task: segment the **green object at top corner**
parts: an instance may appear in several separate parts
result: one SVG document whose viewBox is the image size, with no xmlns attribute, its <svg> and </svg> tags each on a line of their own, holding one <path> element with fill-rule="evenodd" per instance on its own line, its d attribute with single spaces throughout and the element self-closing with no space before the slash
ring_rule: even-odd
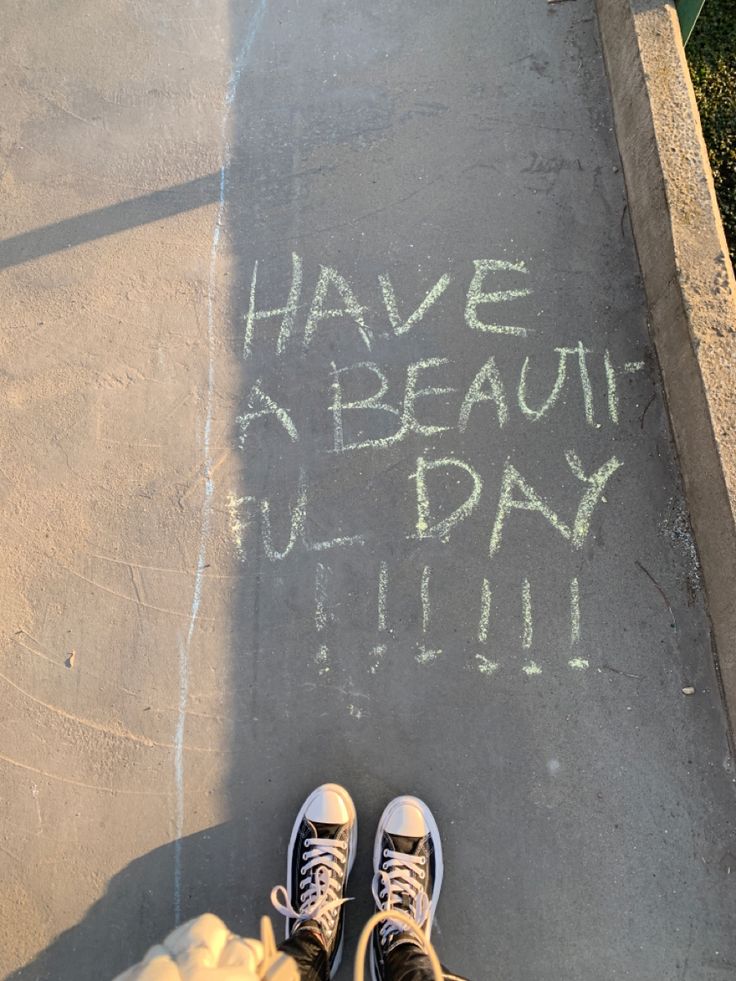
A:
<svg viewBox="0 0 736 981">
<path fill-rule="evenodd" d="M 676 0 L 676 7 L 680 23 L 683 41 L 686 45 L 706 0 Z"/>
</svg>

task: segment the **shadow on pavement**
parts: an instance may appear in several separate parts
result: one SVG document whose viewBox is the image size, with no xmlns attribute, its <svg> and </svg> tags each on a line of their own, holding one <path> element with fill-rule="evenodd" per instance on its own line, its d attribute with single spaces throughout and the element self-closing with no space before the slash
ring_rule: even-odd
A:
<svg viewBox="0 0 736 981">
<path fill-rule="evenodd" d="M 160 220 L 210 204 L 218 199 L 220 191 L 220 173 L 215 172 L 185 183 L 173 186 L 103 208 L 83 213 L 71 218 L 10 237 L 0 242 L 0 268 L 8 268 L 88 242 Z"/>
<path fill-rule="evenodd" d="M 142 957 L 148 947 L 162 940 L 162 924 L 174 924 L 170 883 L 172 876 L 174 845 L 172 841 L 136 859 L 112 878 L 103 896 L 93 905 L 80 923 L 65 931 L 30 963 L 8 976 L 7 981 L 58 981 L 60 977 L 72 978 L 67 972 L 72 964 L 74 981 L 107 981 Z M 188 836 L 182 840 L 182 854 L 186 875 L 182 896 L 182 915 L 185 920 L 209 910 L 220 915 L 234 931 L 254 933 L 260 916 L 269 911 L 268 895 L 274 884 L 283 878 L 279 850 L 248 864 L 245 854 L 242 823 L 228 822 Z M 133 949 L 131 937 L 144 941 Z"/>
</svg>

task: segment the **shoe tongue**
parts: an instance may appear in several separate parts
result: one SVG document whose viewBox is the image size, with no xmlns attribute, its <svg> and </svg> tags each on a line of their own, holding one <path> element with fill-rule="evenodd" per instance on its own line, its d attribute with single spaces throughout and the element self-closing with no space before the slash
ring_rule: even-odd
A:
<svg viewBox="0 0 736 981">
<path fill-rule="evenodd" d="M 342 827 L 340 824 L 332 824 L 313 821 L 308 821 L 308 823 L 313 830 L 314 834 L 313 836 L 317 838 L 322 838 L 329 839 L 337 837 Z"/>
<path fill-rule="evenodd" d="M 393 850 L 403 854 L 414 855 L 418 854 L 423 839 L 398 835 L 391 835 L 387 833 L 387 836 L 393 844 Z"/>
</svg>

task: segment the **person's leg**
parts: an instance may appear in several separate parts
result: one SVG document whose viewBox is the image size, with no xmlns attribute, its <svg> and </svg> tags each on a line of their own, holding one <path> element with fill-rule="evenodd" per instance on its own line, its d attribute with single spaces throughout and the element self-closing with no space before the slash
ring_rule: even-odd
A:
<svg viewBox="0 0 736 981">
<path fill-rule="evenodd" d="M 385 974 L 381 977 L 387 981 L 434 981 L 434 976 L 429 958 L 418 944 L 411 942 L 396 945 L 388 954 L 386 958 Z M 443 965 L 443 978 L 447 981 L 466 981 L 461 976 L 449 971 Z"/>
<path fill-rule="evenodd" d="M 330 975 L 330 963 L 328 953 L 321 935 L 305 927 L 299 927 L 293 931 L 288 939 L 278 945 L 278 949 L 292 957 L 298 966 L 301 981 L 329 981 Z"/>
<path fill-rule="evenodd" d="M 421 929 L 424 939 L 429 942 L 433 920 L 442 884 L 443 862 L 440 836 L 434 817 L 426 804 L 414 797 L 399 797 L 388 805 L 379 822 L 374 848 L 374 899 L 379 910 L 398 909 L 411 917 Z M 370 951 L 372 981 L 435 981 L 426 948 L 397 921 L 387 919 L 374 930 Z M 445 978 L 452 979 L 460 977 L 445 970 Z"/>
<path fill-rule="evenodd" d="M 332 784 L 319 787 L 307 799 L 298 813 L 292 832 L 288 851 L 286 887 L 280 886 L 273 890 L 271 898 L 276 909 L 286 917 L 286 940 L 278 948 L 296 960 L 303 981 L 328 981 L 338 971 L 343 949 L 345 888 L 354 861 L 357 841 L 357 819 L 354 805 L 348 793 L 341 787 Z"/>
</svg>

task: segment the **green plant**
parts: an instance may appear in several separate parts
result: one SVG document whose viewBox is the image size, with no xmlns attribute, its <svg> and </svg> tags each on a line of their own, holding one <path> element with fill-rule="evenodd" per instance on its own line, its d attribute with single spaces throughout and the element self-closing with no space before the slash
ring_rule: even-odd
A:
<svg viewBox="0 0 736 981">
<path fill-rule="evenodd" d="M 686 49 L 714 179 L 716 191 L 732 260 L 736 266 L 736 0 L 707 0 Z"/>
</svg>

